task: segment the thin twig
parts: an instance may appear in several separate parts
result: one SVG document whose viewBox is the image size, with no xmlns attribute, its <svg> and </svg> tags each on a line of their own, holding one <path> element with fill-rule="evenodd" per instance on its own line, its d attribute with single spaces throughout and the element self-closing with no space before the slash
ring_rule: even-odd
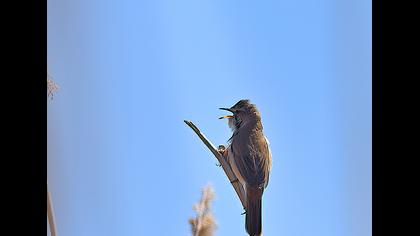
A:
<svg viewBox="0 0 420 236">
<path fill-rule="evenodd" d="M 232 170 L 231 166 L 229 164 L 225 158 L 219 151 L 204 135 L 195 125 L 192 121 L 190 121 L 184 120 L 184 121 L 198 136 L 218 160 L 223 169 L 225 173 L 235 190 L 241 202 L 244 209 L 246 209 L 245 198 L 245 193 L 243 188 L 240 184 Z"/>
<path fill-rule="evenodd" d="M 49 224 L 50 228 L 51 236 L 57 236 L 57 232 L 55 223 L 55 219 L 53 211 L 53 207 L 51 198 L 50 193 L 48 190 L 48 184 L 47 187 L 47 212 Z"/>
</svg>

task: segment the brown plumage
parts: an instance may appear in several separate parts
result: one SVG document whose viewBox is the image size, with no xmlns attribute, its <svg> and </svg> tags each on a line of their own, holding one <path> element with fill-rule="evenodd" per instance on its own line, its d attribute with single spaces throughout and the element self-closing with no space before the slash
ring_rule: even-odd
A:
<svg viewBox="0 0 420 236">
<path fill-rule="evenodd" d="M 260 114 L 255 105 L 250 103 L 249 100 L 241 100 L 230 108 L 220 108 L 232 112 L 234 116 L 227 116 L 229 119 L 229 126 L 233 129 L 233 134 L 230 140 L 230 144 L 226 149 L 225 154 L 232 169 L 245 191 L 246 195 L 246 216 L 245 225 L 247 233 L 252 236 L 261 234 L 262 228 L 262 197 L 264 190 L 267 186 L 269 181 L 269 174 L 271 170 L 271 155 L 268 142 L 263 133 L 263 129 Z"/>
</svg>

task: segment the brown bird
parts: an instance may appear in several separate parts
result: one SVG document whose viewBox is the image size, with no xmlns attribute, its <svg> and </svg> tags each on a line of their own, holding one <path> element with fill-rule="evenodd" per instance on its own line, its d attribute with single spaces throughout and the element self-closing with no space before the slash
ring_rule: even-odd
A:
<svg viewBox="0 0 420 236">
<path fill-rule="evenodd" d="M 219 109 L 230 111 L 233 115 L 224 116 L 219 119 L 228 118 L 228 124 L 234 133 L 229 140 L 229 145 L 223 153 L 231 166 L 233 171 L 244 190 L 246 203 L 245 210 L 246 215 L 245 226 L 247 233 L 251 236 L 261 235 L 262 227 L 262 197 L 264 190 L 267 186 L 269 181 L 269 175 L 272 163 L 268 140 L 264 135 L 260 114 L 255 105 L 251 104 L 249 100 L 241 100 L 230 108 L 221 108 Z"/>
</svg>

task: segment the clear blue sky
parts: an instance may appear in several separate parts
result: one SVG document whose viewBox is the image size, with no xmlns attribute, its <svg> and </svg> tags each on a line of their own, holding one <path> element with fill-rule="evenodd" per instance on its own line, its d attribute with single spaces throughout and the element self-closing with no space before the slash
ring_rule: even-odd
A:
<svg viewBox="0 0 420 236">
<path fill-rule="evenodd" d="M 225 143 L 230 136 L 226 121 L 217 119 L 223 112 L 217 108 L 232 105 L 242 98 L 249 98 L 260 108 L 266 137 L 270 140 L 273 157 L 273 166 L 269 184 L 263 198 L 263 231 L 266 236 L 371 236 L 371 137 L 371 86 L 371 2 L 363 0 L 291 0 L 287 1 L 189 0 L 170 1 L 110 0 L 48 0 L 48 70 L 60 87 L 53 101 L 48 101 L 48 179 L 54 204 L 59 236 L 90 236 L 191 235 L 187 219 L 194 215 L 192 205 L 199 200 L 201 187 L 211 182 L 217 195 L 213 205 L 218 225 L 217 236 L 246 235 L 240 203 L 222 170 L 215 166 L 216 160 L 193 132 L 183 122 L 184 118 L 194 121 L 215 145 Z"/>
</svg>

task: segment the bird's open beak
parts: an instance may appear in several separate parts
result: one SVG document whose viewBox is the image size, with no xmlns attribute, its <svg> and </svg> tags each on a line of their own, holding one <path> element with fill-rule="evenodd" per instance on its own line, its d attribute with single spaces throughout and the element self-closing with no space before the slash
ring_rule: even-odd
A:
<svg viewBox="0 0 420 236">
<path fill-rule="evenodd" d="M 230 115 L 225 115 L 227 116 L 223 116 L 218 119 L 229 118 L 234 118 L 234 116 Z M 218 109 L 225 110 L 226 110 L 230 112 L 234 113 L 233 110 L 232 110 L 229 108 L 220 108 Z"/>
</svg>

